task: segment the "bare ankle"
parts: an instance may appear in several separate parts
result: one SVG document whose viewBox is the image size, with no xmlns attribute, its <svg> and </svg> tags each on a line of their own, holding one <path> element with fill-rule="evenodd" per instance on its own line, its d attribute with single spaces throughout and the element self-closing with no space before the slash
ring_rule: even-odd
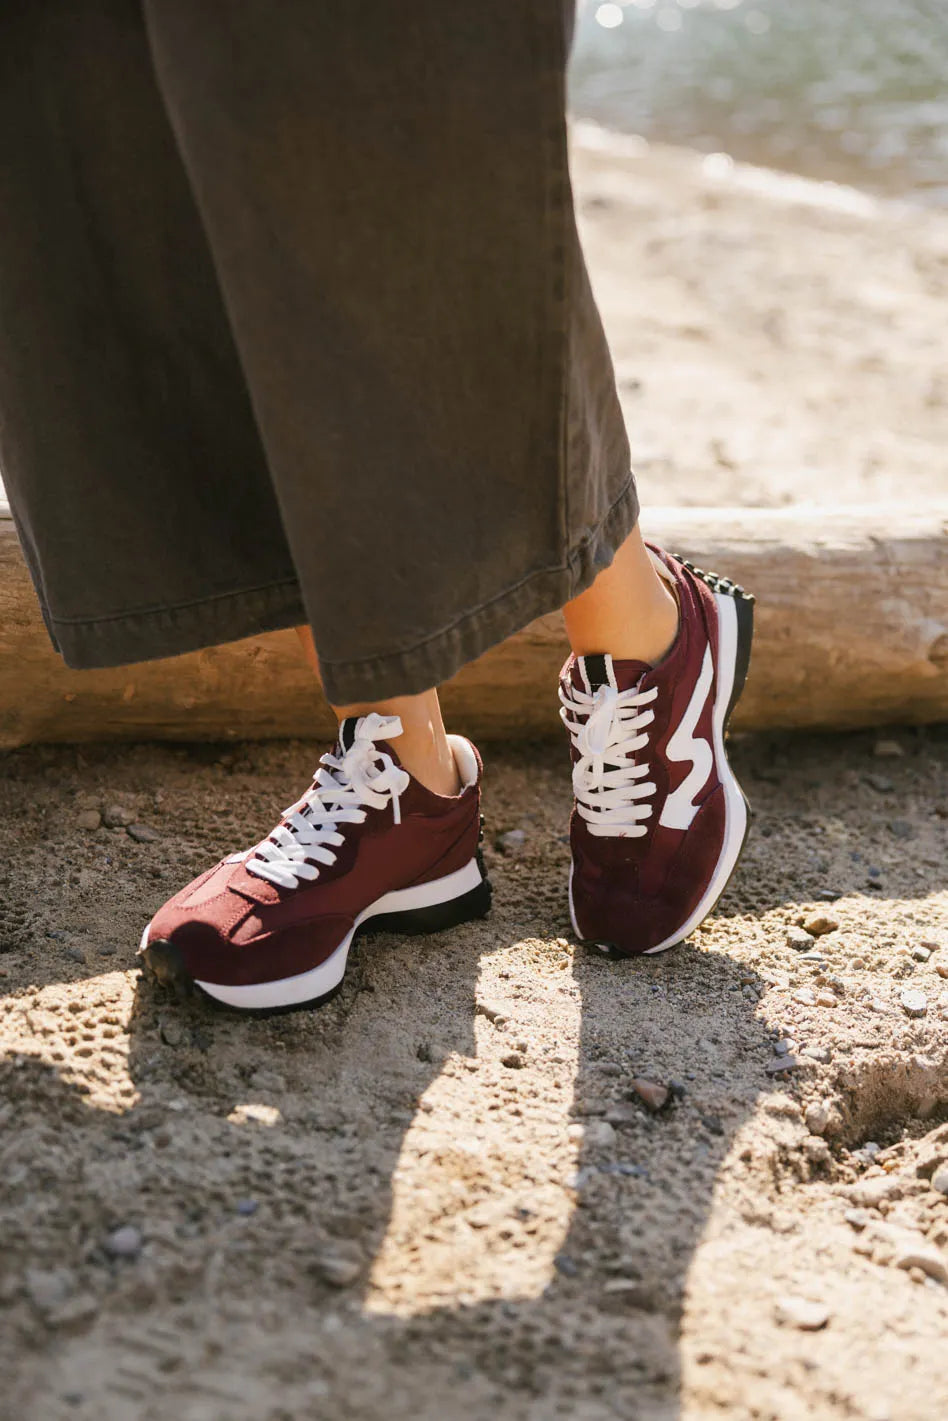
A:
<svg viewBox="0 0 948 1421">
<path fill-rule="evenodd" d="M 413 696 L 396 697 L 376 702 L 366 702 L 333 707 L 339 719 L 376 713 L 385 716 L 398 716 L 402 725 L 402 733 L 393 740 L 393 747 L 403 768 L 427 789 L 439 795 L 454 796 L 460 792 L 461 784 L 455 756 L 445 731 L 436 689 Z"/>
</svg>

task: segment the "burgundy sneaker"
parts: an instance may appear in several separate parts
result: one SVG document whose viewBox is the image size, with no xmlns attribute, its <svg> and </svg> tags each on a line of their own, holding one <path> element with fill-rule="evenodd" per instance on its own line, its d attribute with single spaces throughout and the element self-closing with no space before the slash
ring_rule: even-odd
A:
<svg viewBox="0 0 948 1421">
<path fill-rule="evenodd" d="M 569 658 L 561 674 L 561 715 L 571 736 L 575 805 L 571 821 L 570 903 L 573 927 L 580 938 L 622 955 L 658 953 L 683 941 L 710 913 L 734 871 L 747 832 L 747 802 L 729 764 L 723 742 L 728 719 L 745 683 L 752 640 L 754 599 L 738 586 L 652 547 L 653 563 L 678 597 L 680 631 L 667 657 L 656 667 L 603 654 Z"/>
<path fill-rule="evenodd" d="M 428 790 L 402 768 L 390 742 L 403 732 L 399 718 L 374 715 L 344 720 L 335 752 L 323 755 L 313 784 L 268 837 L 251 849 L 231 855 L 174 896 L 147 926 L 138 952 L 146 969 L 163 984 L 195 984 L 210 996 L 237 1009 L 264 1010 L 316 1004 L 340 986 L 353 940 L 363 929 L 409 933 L 437 931 L 487 913 L 492 895 L 480 857 L 480 760 L 472 744 L 459 736 L 449 737 L 463 787 L 456 797 L 442 797 Z"/>
</svg>

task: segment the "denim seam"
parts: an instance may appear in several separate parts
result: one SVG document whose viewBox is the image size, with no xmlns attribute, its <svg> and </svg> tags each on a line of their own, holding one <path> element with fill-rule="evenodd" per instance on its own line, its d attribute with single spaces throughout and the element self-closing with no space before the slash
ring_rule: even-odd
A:
<svg viewBox="0 0 948 1421">
<path fill-rule="evenodd" d="M 568 551 L 564 563 L 535 569 L 518 582 L 506 588 L 495 596 L 467 610 L 456 619 L 409 646 L 356 659 L 332 660 L 320 656 L 320 666 L 336 668 L 359 667 L 375 662 L 411 656 L 450 634 L 516 594 L 538 578 L 567 574 L 571 576 L 585 549 L 596 540 L 617 509 L 627 500 L 629 492 L 635 488 L 634 474 L 630 473 L 618 496 L 613 500 L 600 520 L 581 541 Z"/>
<path fill-rule="evenodd" d="M 227 591 L 189 600 L 185 602 L 153 605 L 139 608 L 131 608 L 118 612 L 95 617 L 60 617 L 49 611 L 49 617 L 54 625 L 67 626 L 94 626 L 107 623 L 127 621 L 137 617 L 159 616 L 180 611 L 186 611 L 220 602 L 290 587 L 299 588 L 298 578 L 291 578 Z"/>
</svg>

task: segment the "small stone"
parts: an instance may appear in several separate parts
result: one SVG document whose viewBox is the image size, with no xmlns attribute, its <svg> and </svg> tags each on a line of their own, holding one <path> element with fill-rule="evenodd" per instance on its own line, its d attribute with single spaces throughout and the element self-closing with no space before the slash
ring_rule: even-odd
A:
<svg viewBox="0 0 948 1421">
<path fill-rule="evenodd" d="M 522 1069 L 525 1063 L 522 1055 L 518 1052 L 510 1052 L 501 1057 L 501 1065 L 509 1069 Z"/>
<path fill-rule="evenodd" d="M 489 1021 L 496 1025 L 503 1025 L 508 1018 L 505 1009 L 501 1006 L 485 999 L 477 999 L 475 1013 L 483 1016 Z"/>
<path fill-rule="evenodd" d="M 906 988 L 900 994 L 900 1004 L 908 1016 L 915 1018 L 925 1017 L 928 1009 L 927 997 L 924 992 L 910 988 Z"/>
<path fill-rule="evenodd" d="M 237 1202 L 235 1208 L 235 1212 L 239 1215 L 245 1217 L 249 1217 L 253 1215 L 257 1212 L 259 1206 L 257 1200 L 253 1199 L 244 1199 Z"/>
<path fill-rule="evenodd" d="M 82 811 L 76 817 L 76 823 L 79 828 L 90 832 L 96 830 L 101 826 L 102 820 L 101 813 L 96 809 Z"/>
<path fill-rule="evenodd" d="M 127 826 L 126 832 L 130 838 L 139 843 L 150 843 L 158 841 L 161 838 L 157 831 L 147 825 L 138 823 L 134 823 Z"/>
<path fill-rule="evenodd" d="M 786 945 L 796 951 L 805 951 L 813 946 L 815 939 L 810 933 L 794 925 L 787 928 L 785 936 Z"/>
<path fill-rule="evenodd" d="M 119 805 L 113 805 L 106 808 L 102 816 L 103 823 L 109 828 L 125 828 L 133 821 L 133 814 Z"/>
<path fill-rule="evenodd" d="M 861 1231 L 870 1225 L 875 1223 L 876 1220 L 872 1213 L 865 1209 L 855 1208 L 846 1211 L 844 1215 L 845 1220 L 857 1231 Z"/>
<path fill-rule="evenodd" d="M 105 1241 L 105 1248 L 107 1253 L 114 1258 L 134 1259 L 141 1253 L 143 1238 L 141 1231 L 133 1225 L 126 1225 L 120 1227 L 109 1234 Z"/>
<path fill-rule="evenodd" d="M 498 851 L 508 856 L 513 856 L 517 854 L 524 848 L 526 841 L 526 832 L 521 829 L 513 829 L 497 836 L 496 845 Z"/>
<path fill-rule="evenodd" d="M 790 1052 L 791 1044 L 790 1040 L 786 1039 L 781 1039 L 774 1043 L 773 1048 L 775 1054 L 781 1056 L 786 1055 Z"/>
<path fill-rule="evenodd" d="M 163 1042 L 172 1047 L 179 1047 L 187 1041 L 187 1031 L 183 1024 L 175 1018 L 161 1020 L 159 1024 L 159 1033 Z"/>
<path fill-rule="evenodd" d="M 828 1164 L 831 1158 L 829 1148 L 825 1140 L 815 1135 L 811 1135 L 804 1142 L 804 1151 L 810 1164 L 820 1167 Z"/>
<path fill-rule="evenodd" d="M 878 1208 L 879 1203 L 902 1196 L 902 1183 L 897 1177 L 882 1175 L 874 1178 L 866 1179 L 848 1187 L 845 1192 L 850 1201 L 860 1207 L 869 1208 Z"/>
<path fill-rule="evenodd" d="M 633 1123 L 639 1119 L 639 1109 L 630 1102 L 616 1102 L 608 1106 L 605 1118 L 611 1125 L 624 1125 Z"/>
<path fill-rule="evenodd" d="M 583 1142 L 585 1146 L 593 1148 L 608 1148 L 615 1144 L 616 1134 L 612 1124 L 605 1120 L 596 1118 L 589 1121 L 584 1128 Z"/>
<path fill-rule="evenodd" d="M 803 1331 L 819 1331 L 827 1325 L 829 1320 L 829 1312 L 825 1305 L 806 1299 L 787 1295 L 778 1299 L 775 1308 L 775 1316 L 778 1323 L 787 1326 L 792 1326 Z"/>
<path fill-rule="evenodd" d="M 86 961 L 85 951 L 79 946 L 70 946 L 65 949 L 66 955 L 72 960 L 80 964 L 85 965 Z"/>
<path fill-rule="evenodd" d="M 828 1064 L 832 1059 L 832 1052 L 829 1047 L 817 1045 L 805 1048 L 802 1054 L 815 1061 L 822 1064 Z"/>
<path fill-rule="evenodd" d="M 893 1263 L 898 1268 L 904 1270 L 920 1269 L 922 1273 L 939 1283 L 948 1285 L 948 1266 L 939 1250 L 919 1236 L 918 1241 L 908 1241 L 896 1247 Z"/>
<path fill-rule="evenodd" d="M 667 1086 L 642 1078 L 635 1077 L 631 1082 L 631 1086 L 636 1095 L 651 1112 L 655 1113 L 663 1109 L 669 1100 L 670 1091 Z"/>
<path fill-rule="evenodd" d="M 807 1128 L 813 1136 L 822 1136 L 829 1125 L 833 1112 L 832 1103 L 828 1100 L 824 1100 L 812 1104 L 806 1109 L 805 1120 Z"/>
<path fill-rule="evenodd" d="M 31 1302 L 40 1312 L 48 1313 L 63 1305 L 75 1290 L 75 1276 L 70 1270 L 61 1268 L 47 1270 L 37 1269 L 27 1269 L 24 1278 L 25 1288 Z"/>
<path fill-rule="evenodd" d="M 837 997 L 831 990 L 824 988 L 819 991 L 816 996 L 816 1004 L 823 1007 L 833 1007 L 837 1006 Z"/>
<path fill-rule="evenodd" d="M 789 1055 L 778 1056 L 767 1062 L 765 1069 L 768 1075 L 777 1075 L 790 1072 L 799 1068 L 801 1063 L 796 1057 Z"/>
<path fill-rule="evenodd" d="M 875 742 L 873 749 L 873 753 L 876 757 L 883 758 L 896 758 L 904 756 L 904 750 L 900 743 L 892 739 L 880 739 Z"/>
<path fill-rule="evenodd" d="M 578 1271 L 578 1267 L 574 1259 L 569 1255 L 565 1253 L 559 1253 L 553 1258 L 553 1263 L 558 1272 L 564 1276 L 571 1277 L 575 1276 Z"/>
<path fill-rule="evenodd" d="M 719 1117 L 711 1114 L 701 1114 L 699 1117 L 703 1126 L 713 1135 L 722 1136 L 724 1133 L 724 1127 L 722 1122 Z"/>
<path fill-rule="evenodd" d="M 916 945 L 912 950 L 912 957 L 919 962 L 924 963 L 928 961 L 931 955 L 930 949 L 920 945 Z"/>
<path fill-rule="evenodd" d="M 948 1165 L 947 1165 L 936 1170 L 931 1179 L 931 1186 L 935 1191 L 948 1196 Z"/>
<path fill-rule="evenodd" d="M 948 979 L 948 963 L 944 962 L 939 962 L 935 964 L 935 971 L 942 979 Z"/>
<path fill-rule="evenodd" d="M 343 1288 L 349 1286 L 357 1280 L 363 1271 L 364 1261 L 360 1253 L 352 1246 L 334 1242 L 319 1251 L 313 1260 L 313 1270 L 321 1280 L 337 1288 Z"/>
<path fill-rule="evenodd" d="M 906 820 L 898 819 L 893 819 L 888 822 L 888 827 L 891 834 L 895 837 L 903 841 L 909 840 L 915 837 L 915 829 L 913 825 Z"/>
<path fill-rule="evenodd" d="M 274 1107 L 260 1103 L 248 1102 L 236 1106 L 230 1113 L 227 1118 L 230 1123 L 239 1125 L 249 1123 L 258 1124 L 272 1127 L 278 1124 L 282 1118 L 280 1111 Z"/>
<path fill-rule="evenodd" d="M 892 780 L 885 776 L 877 774 L 867 774 L 863 776 L 864 782 L 881 794 L 886 794 L 891 792 L 894 788 Z"/>
<path fill-rule="evenodd" d="M 839 920 L 834 916 L 823 911 L 812 915 L 805 920 L 804 928 L 807 933 L 814 937 L 821 936 L 836 931 L 839 927 Z"/>
</svg>

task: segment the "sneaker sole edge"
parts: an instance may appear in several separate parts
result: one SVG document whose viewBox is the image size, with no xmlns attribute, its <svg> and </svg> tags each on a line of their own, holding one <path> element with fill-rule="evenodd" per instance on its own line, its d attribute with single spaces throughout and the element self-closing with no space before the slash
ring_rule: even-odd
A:
<svg viewBox="0 0 948 1421">
<path fill-rule="evenodd" d="M 491 887 L 478 854 L 461 869 L 439 879 L 386 894 L 361 912 L 350 931 L 325 960 L 313 968 L 290 977 L 257 984 L 233 985 L 219 984 L 192 977 L 185 966 L 180 950 L 166 938 L 148 942 L 149 925 L 145 927 L 138 954 L 148 975 L 163 986 L 185 993 L 196 988 L 219 1004 L 244 1012 L 276 1012 L 322 1005 L 338 992 L 345 974 L 349 953 L 358 937 L 374 932 L 391 932 L 410 936 L 437 932 L 486 915 L 491 905 Z"/>
</svg>

